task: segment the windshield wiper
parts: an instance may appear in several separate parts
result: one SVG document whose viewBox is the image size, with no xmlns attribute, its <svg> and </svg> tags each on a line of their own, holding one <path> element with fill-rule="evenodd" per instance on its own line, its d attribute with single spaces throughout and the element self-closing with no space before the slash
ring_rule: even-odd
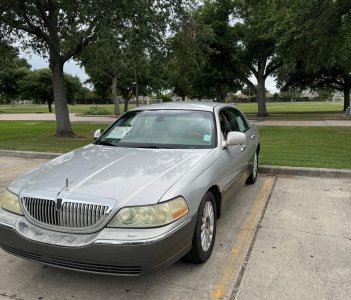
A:
<svg viewBox="0 0 351 300">
<path fill-rule="evenodd" d="M 111 142 L 107 141 L 99 141 L 99 142 L 95 144 L 100 145 L 110 146 L 117 147 L 117 145 Z"/>
<path fill-rule="evenodd" d="M 162 147 L 157 145 L 143 145 L 141 146 L 136 147 L 139 148 L 143 148 L 158 149 L 166 149 L 166 147 Z"/>
</svg>

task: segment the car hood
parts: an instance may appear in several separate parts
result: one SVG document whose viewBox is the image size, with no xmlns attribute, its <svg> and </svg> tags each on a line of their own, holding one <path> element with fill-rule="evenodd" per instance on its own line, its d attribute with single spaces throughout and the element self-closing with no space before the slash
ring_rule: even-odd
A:
<svg viewBox="0 0 351 300">
<path fill-rule="evenodd" d="M 10 184 L 9 189 L 14 192 L 28 194 L 32 192 L 39 193 L 60 195 L 60 197 L 69 197 L 69 195 L 78 195 L 91 196 L 97 199 L 102 198 L 116 200 L 120 205 L 140 205 L 157 203 L 164 193 L 209 153 L 212 149 L 145 149 L 101 146 L 92 144 L 63 155 L 25 174 Z M 66 189 L 66 179 L 68 183 L 68 189 Z"/>
</svg>

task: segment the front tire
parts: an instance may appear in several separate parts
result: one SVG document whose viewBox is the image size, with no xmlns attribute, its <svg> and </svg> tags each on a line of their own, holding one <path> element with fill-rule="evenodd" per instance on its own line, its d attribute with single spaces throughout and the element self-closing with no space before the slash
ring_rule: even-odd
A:
<svg viewBox="0 0 351 300">
<path fill-rule="evenodd" d="M 195 230 L 193 237 L 192 244 L 192 249 L 185 255 L 184 259 L 191 262 L 196 263 L 202 263 L 206 262 L 211 255 L 214 245 L 216 233 L 216 224 L 217 218 L 216 201 L 214 196 L 211 192 L 207 192 L 202 200 L 199 208 Z"/>
<path fill-rule="evenodd" d="M 254 184 L 256 182 L 258 174 L 258 167 L 259 163 L 258 158 L 258 151 L 256 151 L 255 154 L 253 163 L 253 167 L 252 171 L 246 181 L 247 184 Z"/>
</svg>

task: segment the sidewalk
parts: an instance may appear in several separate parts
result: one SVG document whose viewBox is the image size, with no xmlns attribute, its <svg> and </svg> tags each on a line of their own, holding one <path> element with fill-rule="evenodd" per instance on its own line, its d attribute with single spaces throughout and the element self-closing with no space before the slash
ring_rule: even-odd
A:
<svg viewBox="0 0 351 300">
<path fill-rule="evenodd" d="M 350 299 L 351 291 L 351 268 L 350 264 L 351 242 L 351 223 L 350 219 L 351 211 L 351 190 L 350 179 L 336 179 L 297 177 L 285 178 L 279 176 L 272 193 L 262 222 L 239 287 L 234 293 L 232 298 L 241 300 L 249 299 Z"/>
<path fill-rule="evenodd" d="M 350 119 L 340 120 L 329 120 L 298 121 L 264 120 L 250 120 L 257 125 L 262 126 L 318 126 L 351 127 L 351 117 Z M 14 114 L 0 114 L 0 121 L 18 120 L 27 121 L 55 121 L 55 113 L 16 113 Z M 81 114 L 69 113 L 71 122 L 91 122 L 110 123 L 116 120 L 116 117 L 112 115 L 100 116 L 86 116 Z"/>
</svg>

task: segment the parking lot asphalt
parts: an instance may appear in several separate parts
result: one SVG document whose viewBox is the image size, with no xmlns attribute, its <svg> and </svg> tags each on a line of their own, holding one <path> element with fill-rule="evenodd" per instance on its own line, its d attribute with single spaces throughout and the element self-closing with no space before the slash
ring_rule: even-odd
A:
<svg viewBox="0 0 351 300">
<path fill-rule="evenodd" d="M 206 264 L 200 265 L 189 264 L 179 261 L 163 273 L 142 277 L 118 277 L 89 274 L 49 267 L 15 257 L 0 250 L 0 299 L 168 299 L 347 299 L 351 293 L 351 179 L 340 179 L 300 177 L 274 177 L 261 175 L 255 185 L 243 187 L 230 204 L 218 222 L 216 242 L 212 256 Z M 30 159 L 0 156 L 0 194 L 10 181 L 20 174 L 46 161 L 42 159 Z"/>
</svg>

